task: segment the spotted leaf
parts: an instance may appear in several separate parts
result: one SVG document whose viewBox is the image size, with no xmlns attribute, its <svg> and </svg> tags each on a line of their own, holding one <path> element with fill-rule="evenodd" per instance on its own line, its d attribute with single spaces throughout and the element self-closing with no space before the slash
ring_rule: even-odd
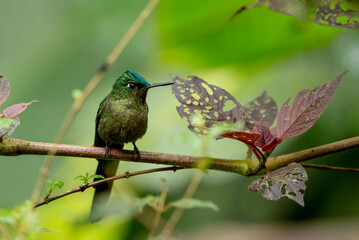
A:
<svg viewBox="0 0 359 240">
<path fill-rule="evenodd" d="M 188 129 L 200 134 L 205 134 L 208 132 L 208 128 L 217 123 L 225 123 L 234 124 L 238 123 L 242 124 L 244 120 L 244 109 L 233 96 L 223 89 L 207 83 L 202 79 L 195 76 L 189 76 L 187 79 L 176 76 L 173 79 L 172 91 L 175 95 L 181 105 L 177 107 L 177 111 L 182 118 L 186 118 L 189 123 Z M 201 123 L 201 127 L 193 122 L 192 119 L 197 119 L 195 123 Z M 198 116 L 200 116 L 201 121 L 198 121 Z"/>
<path fill-rule="evenodd" d="M 232 18 L 247 9 L 251 8 L 264 6 L 274 11 L 306 20 L 312 21 L 318 24 L 328 26 L 352 29 L 359 29 L 359 3 L 355 0 L 279 0 L 258 0 L 251 4 L 243 6 L 232 16 Z"/>
<path fill-rule="evenodd" d="M 271 200 L 278 200 L 285 196 L 292 200 L 296 202 L 300 205 L 304 207 L 304 199 L 303 199 L 306 188 L 305 182 L 308 181 L 308 176 L 304 168 L 300 164 L 292 163 L 287 166 L 268 173 L 268 174 L 252 182 L 249 187 L 250 191 L 255 191 L 261 194 L 265 198 Z"/>
<path fill-rule="evenodd" d="M 261 96 L 260 96 L 248 103 L 244 106 L 246 114 L 246 128 L 248 129 L 252 129 L 255 123 L 259 122 L 268 127 L 272 126 L 277 114 L 277 105 L 274 99 L 265 91 L 266 92 L 263 92 Z"/>
</svg>

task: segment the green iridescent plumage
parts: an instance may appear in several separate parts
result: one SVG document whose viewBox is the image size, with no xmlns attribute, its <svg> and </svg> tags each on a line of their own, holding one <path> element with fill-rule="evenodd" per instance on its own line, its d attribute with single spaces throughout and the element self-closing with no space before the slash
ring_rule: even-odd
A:
<svg viewBox="0 0 359 240">
<path fill-rule="evenodd" d="M 147 129 L 148 116 L 148 107 L 146 102 L 147 90 L 153 87 L 169 85 L 173 83 L 155 84 L 150 84 L 142 77 L 132 71 L 126 71 L 115 82 L 111 91 L 103 100 L 100 104 L 96 117 L 95 136 L 94 146 L 105 147 L 106 151 L 105 157 L 110 156 L 110 148 L 122 149 L 125 143 L 133 143 L 135 155 L 140 155 L 135 142 L 145 134 Z M 93 222 L 101 220 L 104 214 L 104 207 L 110 195 L 110 191 L 112 186 L 112 182 L 107 184 L 102 184 L 95 187 L 95 193 L 90 216 L 90 220 Z M 106 178 L 115 175 L 118 167 L 119 161 L 113 161 L 98 159 L 98 166 L 95 174 L 101 175 Z"/>
</svg>

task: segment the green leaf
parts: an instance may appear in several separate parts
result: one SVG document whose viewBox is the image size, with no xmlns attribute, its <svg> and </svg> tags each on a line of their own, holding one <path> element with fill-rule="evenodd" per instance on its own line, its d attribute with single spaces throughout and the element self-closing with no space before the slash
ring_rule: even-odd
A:
<svg viewBox="0 0 359 240">
<path fill-rule="evenodd" d="M 16 127 L 20 125 L 20 119 L 17 117 L 12 118 L 0 117 L 0 137 L 4 136 L 6 134 L 9 136 L 13 133 L 16 128 Z"/>
<path fill-rule="evenodd" d="M 79 179 L 83 181 L 86 180 L 85 176 L 81 175 L 79 175 L 74 178 L 75 180 Z"/>
<path fill-rule="evenodd" d="M 55 188 L 55 187 L 52 181 L 50 180 L 46 180 L 44 181 L 50 184 L 44 188 L 48 189 L 46 190 L 51 190 Z"/>
<path fill-rule="evenodd" d="M 105 177 L 101 175 L 96 174 L 92 174 L 94 175 L 89 176 L 89 179 L 94 178 L 99 178 L 104 179 Z"/>
<path fill-rule="evenodd" d="M 159 196 L 147 195 L 149 196 L 147 196 L 143 198 L 139 198 L 135 199 L 134 203 L 136 208 L 139 211 L 137 212 L 142 212 L 142 211 L 145 206 L 149 206 L 158 205 L 159 201 Z"/>
<path fill-rule="evenodd" d="M 33 239 L 32 234 L 36 232 L 38 221 L 37 217 L 32 210 L 32 205 L 30 201 L 25 201 L 24 203 L 9 210 L 0 209 L 0 223 L 2 227 L 2 230 L 7 231 L 11 235 L 9 239 L 17 239 L 17 235 L 21 230 L 25 234 L 24 239 Z M 0 240 L 2 236 L 3 231 L 0 231 Z"/>
<path fill-rule="evenodd" d="M 5 209 L 0 209 L 0 222 L 5 224 L 14 225 L 15 223 L 15 221 L 12 216 L 13 212 L 11 210 Z"/>
<path fill-rule="evenodd" d="M 4 136 L 8 131 L 10 127 L 14 120 L 11 118 L 2 117 L 1 119 L 0 117 L 0 137 Z"/>
<path fill-rule="evenodd" d="M 210 201 L 205 201 L 197 199 L 191 198 L 184 198 L 177 201 L 171 203 L 172 206 L 174 207 L 186 209 L 199 208 L 205 208 L 210 209 L 215 211 L 219 211 L 219 209 L 217 205 Z"/>
<path fill-rule="evenodd" d="M 57 180 L 56 179 L 53 183 L 55 187 L 62 188 L 62 187 L 64 184 L 64 182 Z"/>
<path fill-rule="evenodd" d="M 61 233 L 55 230 L 47 228 L 39 227 L 38 229 L 37 227 L 37 232 L 50 232 L 54 233 L 61 234 Z"/>
<path fill-rule="evenodd" d="M 52 190 L 56 188 L 56 187 L 61 188 L 62 188 L 62 187 L 64 184 L 64 182 L 57 180 L 56 179 L 53 183 L 51 180 L 47 180 L 45 181 L 50 184 L 47 186 L 46 187 L 47 190 Z"/>
<path fill-rule="evenodd" d="M 14 119 L 10 118 L 2 117 L 4 118 L 0 118 L 0 129 L 9 127 L 13 121 L 13 120 Z"/>
</svg>

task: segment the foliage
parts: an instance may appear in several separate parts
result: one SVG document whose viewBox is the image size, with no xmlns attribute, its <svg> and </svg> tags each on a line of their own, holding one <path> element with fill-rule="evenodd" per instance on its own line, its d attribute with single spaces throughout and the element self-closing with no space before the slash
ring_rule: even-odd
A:
<svg viewBox="0 0 359 240">
<path fill-rule="evenodd" d="M 343 76 L 346 72 L 340 75 L 333 81 L 320 86 L 315 88 L 311 90 L 307 89 L 300 91 L 294 100 L 292 108 L 288 105 L 290 98 L 284 103 L 279 111 L 278 115 L 277 126 L 277 138 L 284 139 L 294 137 L 299 135 L 307 131 L 311 127 L 324 111 L 328 105 L 340 83 Z"/>
<path fill-rule="evenodd" d="M 45 197 L 44 200 L 45 198 L 45 200 L 49 198 L 53 190 L 57 188 L 61 189 L 63 186 L 64 184 L 65 183 L 59 180 L 51 181 L 52 180 L 47 180 L 45 181 L 49 184 L 46 187 L 47 191 L 48 189 L 49 191 Z"/>
<path fill-rule="evenodd" d="M 16 116 L 26 110 L 26 108 L 34 102 L 39 102 L 36 100 L 34 100 L 27 103 L 21 103 L 13 105 L 4 109 L 2 115 L 0 112 L 0 137 L 4 136 L 6 134 L 9 136 L 13 133 L 16 128 L 16 127 L 20 125 L 20 119 Z M 0 76 L 0 106 L 4 103 L 10 94 L 10 88 L 9 81 L 4 77 Z"/>
<path fill-rule="evenodd" d="M 204 80 L 194 76 L 189 76 L 190 79 L 188 80 L 174 76 L 173 82 L 176 84 L 171 86 L 173 91 L 181 105 L 177 106 L 177 110 L 181 117 L 189 119 L 195 114 L 201 116 L 205 122 L 203 125 L 189 120 L 189 124 L 188 128 L 200 134 L 208 134 L 207 129 L 216 123 L 234 123 L 241 122 L 244 118 L 244 109 L 233 96 L 223 89 L 205 82 Z"/>
<path fill-rule="evenodd" d="M 254 7 L 266 6 L 268 8 L 277 12 L 307 20 L 309 20 L 321 25 L 353 29 L 359 29 L 359 3 L 354 0 L 285 0 L 281 1 L 271 0 L 258 0 L 250 5 L 244 6 L 237 11 L 234 16 L 238 14 L 246 9 Z"/>
<path fill-rule="evenodd" d="M 134 201 L 135 207 L 138 212 L 142 212 L 144 207 L 147 206 L 154 207 L 152 206 L 157 206 L 159 203 L 160 196 L 148 195 L 142 198 L 138 198 Z"/>
<path fill-rule="evenodd" d="M 18 239 L 19 235 L 23 235 L 27 239 L 31 239 L 36 232 L 40 232 L 43 230 L 39 228 L 38 229 L 37 224 L 38 224 L 37 219 L 31 210 L 31 206 L 30 201 L 25 201 L 22 205 L 14 207 L 15 208 L 10 210 L 4 209 L 0 209 L 0 239 Z"/>
<path fill-rule="evenodd" d="M 276 117 L 277 111 L 277 105 L 274 99 L 265 91 L 260 96 L 246 104 L 245 107 L 245 112 L 246 116 L 245 119 L 246 125 L 246 129 L 252 129 L 254 125 L 256 122 L 260 122 L 264 125 L 268 127 L 272 126 L 273 123 Z"/>
<path fill-rule="evenodd" d="M 137 198 L 135 202 L 136 209 L 140 212 L 142 211 L 145 206 L 148 206 L 152 208 L 156 211 L 160 211 L 162 213 L 167 211 L 171 209 L 172 208 L 179 208 L 186 209 L 201 208 L 210 209 L 214 211 L 219 211 L 219 209 L 217 205 L 210 201 L 206 201 L 193 198 L 184 198 L 171 202 L 170 202 L 165 205 L 161 207 L 160 206 L 160 196 L 148 195 L 143 198 Z"/>
<path fill-rule="evenodd" d="M 82 181 L 83 181 L 82 186 L 87 185 L 91 179 L 100 178 L 98 179 L 103 179 L 105 178 L 101 175 L 95 174 L 89 175 L 89 174 L 87 171 L 84 177 L 84 175 L 79 175 L 75 177 L 75 180 L 78 179 Z"/>
<path fill-rule="evenodd" d="M 294 163 L 290 163 L 288 166 L 284 167 L 268 173 L 268 174 L 252 182 L 249 187 L 250 190 L 259 192 L 264 198 L 271 200 L 277 200 L 284 196 L 288 197 L 299 204 L 304 207 L 304 194 L 306 187 L 305 183 L 308 179 L 308 176 L 305 170 L 300 164 Z"/>
<path fill-rule="evenodd" d="M 172 202 L 171 205 L 171 206 L 179 208 L 187 209 L 200 208 L 205 208 L 210 209 L 215 211 L 219 211 L 219 209 L 217 205 L 210 201 L 205 201 L 197 199 L 191 198 L 184 198 L 177 201 Z"/>
<path fill-rule="evenodd" d="M 191 76 L 187 79 L 176 76 L 173 79 L 173 83 L 172 90 L 181 105 L 176 107 L 178 112 L 182 118 L 186 118 L 189 123 L 188 128 L 198 134 L 209 134 L 209 128 L 215 125 L 227 124 L 228 131 L 219 136 L 244 142 L 252 151 L 260 162 L 258 170 L 252 174 L 254 174 L 265 167 L 265 163 L 267 158 L 280 143 L 285 139 L 297 136 L 305 132 L 312 127 L 315 122 L 325 110 L 339 85 L 342 78 L 346 72 L 344 72 L 332 81 L 317 87 L 311 90 L 305 89 L 299 92 L 293 102 L 293 106 L 289 107 L 290 98 L 282 105 L 277 116 L 277 109 L 275 101 L 265 92 L 260 96 L 242 107 L 238 101 L 231 95 L 223 89 L 209 84 L 195 76 Z M 251 184 L 251 189 L 257 191 L 267 198 L 277 200 L 283 196 L 287 196 L 302 205 L 302 197 L 304 193 L 305 187 L 296 188 L 289 184 L 287 180 L 292 180 L 294 175 L 301 174 L 304 186 L 308 176 L 303 168 L 293 164 L 273 172 L 269 172 L 266 177 L 260 179 Z M 277 117 L 277 126 L 270 129 L 276 117 Z M 283 189 L 287 189 L 283 194 L 279 195 L 280 191 L 285 184 Z M 229 108 L 227 107 L 228 101 L 235 103 Z M 193 121 L 194 117 L 196 119 L 200 118 L 203 121 Z M 262 189 L 263 183 L 267 184 L 266 188 Z M 292 173 L 293 169 L 298 170 L 298 172 Z M 292 191 L 289 191 L 288 187 L 292 187 Z"/>
<path fill-rule="evenodd" d="M 64 182 L 57 180 L 54 181 L 48 180 L 45 181 L 49 183 L 48 187 L 47 185 L 46 188 L 48 190 L 52 190 L 56 188 L 62 188 L 62 187 L 64 184 Z"/>
</svg>

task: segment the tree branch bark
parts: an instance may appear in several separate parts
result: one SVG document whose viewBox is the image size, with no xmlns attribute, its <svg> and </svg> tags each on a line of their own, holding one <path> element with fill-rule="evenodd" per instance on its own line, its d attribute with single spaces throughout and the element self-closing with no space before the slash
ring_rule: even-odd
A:
<svg viewBox="0 0 359 240">
<path fill-rule="evenodd" d="M 19 139 L 7 138 L 4 137 L 0 139 L 0 155 L 11 156 L 25 155 L 29 154 L 34 155 L 45 155 L 51 150 L 56 149 L 56 156 L 62 156 L 104 159 L 105 148 L 62 144 L 34 142 Z M 316 158 L 357 147 L 359 146 L 359 136 L 347 139 L 308 149 L 293 153 L 269 158 L 266 163 L 266 168 L 270 170 L 274 170 L 287 165 L 292 162 L 300 162 Z M 158 164 L 168 165 L 186 168 L 195 168 L 200 161 L 210 157 L 197 157 L 173 154 L 169 154 L 149 152 L 141 152 L 141 159 L 133 159 L 133 155 L 132 151 L 111 149 L 111 157 L 107 160 L 117 160 Z M 214 170 L 237 173 L 247 176 L 253 175 L 258 167 L 258 160 L 253 159 L 236 160 L 216 158 L 211 158 L 211 163 L 208 168 Z"/>
</svg>

